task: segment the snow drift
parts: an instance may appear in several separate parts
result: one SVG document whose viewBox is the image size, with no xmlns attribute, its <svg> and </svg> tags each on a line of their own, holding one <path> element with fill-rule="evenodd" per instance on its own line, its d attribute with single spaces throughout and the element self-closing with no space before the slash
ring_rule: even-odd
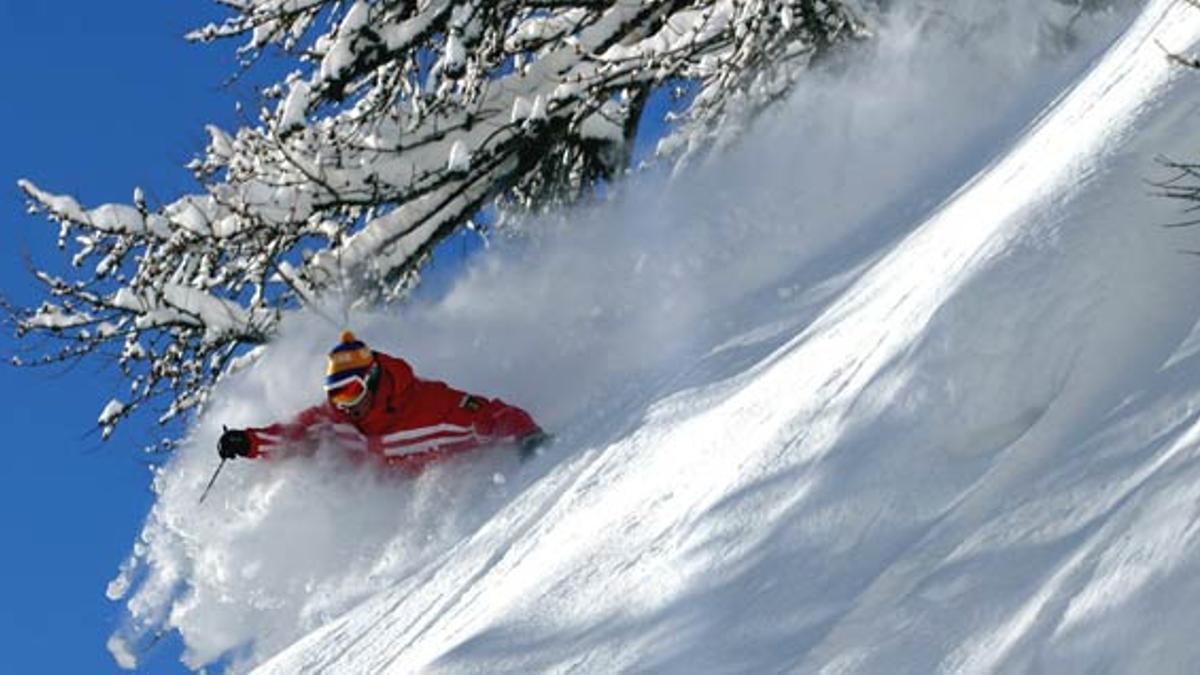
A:
<svg viewBox="0 0 1200 675">
<path fill-rule="evenodd" d="M 213 467 L 219 426 L 264 423 L 310 404 L 334 327 L 313 316 L 296 318 L 258 365 L 228 387 L 181 454 L 157 476 L 158 502 L 109 596 L 127 597 L 131 617 L 111 645 L 127 662 L 159 627 L 180 631 L 190 667 L 217 660 L 270 672 L 805 671 L 854 672 L 1171 670 L 1200 662 L 1191 628 L 1200 617 L 1197 527 L 1200 388 L 1200 301 L 1195 296 L 1194 232 L 1157 227 L 1177 219 L 1177 206 L 1148 194 L 1156 154 L 1178 152 L 1194 126 L 1196 75 L 1170 67 L 1157 44 L 1184 51 L 1200 42 L 1200 11 L 1172 0 L 1077 23 L 1078 45 L 1049 56 L 1039 2 L 959 2 L 947 13 L 893 12 L 870 55 L 805 83 L 781 117 L 763 124 L 739 152 L 671 187 L 635 189 L 563 232 L 499 249 L 473 267 L 446 297 L 392 317 L 356 316 L 354 329 L 376 347 L 410 356 L 420 373 L 519 403 L 561 434 L 552 453 L 528 467 L 500 454 L 473 457 L 410 479 L 375 474 L 332 449 L 286 462 L 231 464 L 203 509 L 194 504 Z"/>
</svg>

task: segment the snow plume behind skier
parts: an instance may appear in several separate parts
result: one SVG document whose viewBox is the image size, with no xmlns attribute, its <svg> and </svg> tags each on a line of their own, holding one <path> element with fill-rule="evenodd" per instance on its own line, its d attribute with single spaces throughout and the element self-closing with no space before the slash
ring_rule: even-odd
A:
<svg viewBox="0 0 1200 675">
<path fill-rule="evenodd" d="M 224 384 L 208 415 L 169 463 L 155 471 L 154 490 L 159 496 L 133 552 L 107 590 L 110 599 L 126 601 L 130 617 L 108 644 L 119 664 L 134 667 L 162 631 L 178 630 L 185 642 L 184 662 L 195 669 L 224 657 L 238 670 L 279 649 L 376 592 L 402 581 L 479 527 L 544 469 L 537 461 L 522 466 L 514 441 L 534 423 L 517 408 L 499 407 L 495 399 L 476 396 L 480 413 L 506 410 L 518 423 L 490 427 L 472 445 L 450 445 L 443 450 L 470 450 L 391 466 L 381 444 L 379 457 L 356 450 L 371 450 L 369 437 L 343 438 L 329 425 L 281 427 L 297 441 L 258 448 L 270 458 L 229 462 L 204 504 L 196 505 L 197 496 L 215 467 L 222 422 L 233 429 L 269 430 L 274 420 L 292 420 L 319 398 L 329 399 L 322 386 L 327 377 L 335 385 L 343 374 L 358 375 L 358 367 L 373 365 L 376 355 L 345 370 L 329 367 L 329 342 L 311 337 L 329 334 L 329 326 L 314 316 L 297 317 L 252 368 Z M 448 378 L 467 381 L 472 390 L 522 398 L 531 388 L 519 385 L 515 395 L 502 388 L 503 373 L 473 380 L 464 370 L 450 367 Z M 373 343 L 387 350 L 395 319 L 366 316 L 360 318 Z M 412 376 L 424 386 L 458 406 L 464 397 L 446 385 Z M 430 350 L 420 338 L 403 335 L 397 342 L 416 344 L 416 360 L 424 363 Z M 343 336 L 334 347 L 357 353 L 357 337 Z M 463 362 L 488 375 L 487 368 L 478 360 Z M 381 369 L 379 387 L 388 385 Z M 393 358 L 391 368 L 405 369 Z"/>
</svg>

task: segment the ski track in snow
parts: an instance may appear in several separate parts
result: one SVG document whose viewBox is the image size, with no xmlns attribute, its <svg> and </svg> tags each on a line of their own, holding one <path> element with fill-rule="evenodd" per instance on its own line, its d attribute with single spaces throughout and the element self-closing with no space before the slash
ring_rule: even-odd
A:
<svg viewBox="0 0 1200 675">
<path fill-rule="evenodd" d="M 869 198 L 812 206 L 814 224 L 796 225 L 790 202 L 744 205 L 761 224 L 741 234 L 705 230 L 672 238 L 667 228 L 628 248 L 660 271 L 698 251 L 698 270 L 642 277 L 636 255 L 606 259 L 586 231 L 564 233 L 524 275 L 489 261 L 426 313 L 415 312 L 399 342 L 446 379 L 527 402 L 564 432 L 550 454 L 529 468 L 494 457 L 397 486 L 318 454 L 318 468 L 340 476 L 332 484 L 303 462 L 247 467 L 225 484 L 223 517 L 270 540 L 259 545 L 353 542 L 339 527 L 347 481 L 368 513 L 349 524 L 363 541 L 350 563 L 331 552 L 316 557 L 329 571 L 308 581 L 333 599 L 313 607 L 305 586 L 281 586 L 273 606 L 214 611 L 208 594 L 237 592 L 182 539 L 236 560 L 245 541 L 172 508 L 170 494 L 192 493 L 209 466 L 197 450 L 160 478 L 162 498 L 146 529 L 152 558 L 140 602 L 160 612 L 170 575 L 198 590 L 171 612 L 198 664 L 253 639 L 259 644 L 234 666 L 253 665 L 307 628 L 321 626 L 259 666 L 262 673 L 345 672 L 1185 672 L 1200 664 L 1200 647 L 1191 634 L 1200 617 L 1200 452 L 1200 363 L 1196 261 L 1178 250 L 1194 247 L 1195 233 L 1156 227 L 1178 219 L 1178 206 L 1148 194 L 1156 155 L 1184 153 L 1196 122 L 1198 76 L 1169 65 L 1155 42 L 1184 53 L 1200 45 L 1200 13 L 1183 1 L 1152 0 L 1116 34 L 1095 34 L 1095 55 L 1054 76 L 1009 75 L 1033 93 L 1004 99 L 990 123 L 947 112 L 945 123 L 967 143 L 939 142 L 938 122 L 896 136 L 875 105 L 904 117 L 904 101 L 858 102 L 845 135 L 897 143 L 900 160 L 876 166 L 870 151 L 848 157 L 845 173 L 874 190 Z M 830 180 L 830 195 L 858 196 L 833 170 L 762 152 L 776 140 L 769 129 L 721 171 L 790 169 L 797 179 Z M 230 394 L 264 401 L 252 415 L 277 415 L 298 403 L 308 372 L 292 367 L 290 380 Z M 321 355 L 309 323 L 285 332 L 279 364 Z M 680 221 L 701 220 L 725 197 L 702 180 L 691 204 L 666 203 Z M 482 336 L 465 356 L 461 339 L 540 318 L 526 346 Z M 792 110 L 855 99 L 854 89 L 829 94 L 824 82 L 798 94 Z M 585 299 L 597 275 L 626 280 L 585 301 L 540 316 L 545 299 Z M 793 132 L 817 155 L 853 141 L 814 135 L 801 122 Z M 721 257 L 741 235 L 765 240 L 750 262 Z M 285 538 L 282 521 L 287 513 L 319 518 L 312 531 Z M 597 385 L 554 401 L 553 376 Z M 362 333 L 387 348 L 391 323 L 377 318 Z M 513 353 L 513 361 L 488 371 L 475 352 Z M 680 289 L 650 309 L 644 299 L 664 287 Z M 268 559 L 281 582 L 304 574 Z M 562 249 L 595 251 L 596 262 L 560 254 Z M 744 281 L 722 289 L 716 269 Z M 210 447 L 215 431 L 201 429 L 196 446 Z M 1034 91 L 1048 83 L 1063 87 L 1057 98 Z M 534 364 L 542 370 L 514 381 L 512 372 Z M 529 279 L 553 275 L 553 293 Z M 790 226 L 809 228 L 801 246 Z"/>
</svg>

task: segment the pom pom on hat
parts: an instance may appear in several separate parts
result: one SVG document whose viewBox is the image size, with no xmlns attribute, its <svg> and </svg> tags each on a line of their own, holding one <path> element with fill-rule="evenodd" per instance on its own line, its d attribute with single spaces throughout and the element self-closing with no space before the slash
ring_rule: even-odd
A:
<svg viewBox="0 0 1200 675">
<path fill-rule="evenodd" d="M 344 380 L 356 376 L 365 376 L 375 360 L 374 353 L 365 343 L 357 339 L 351 331 L 345 330 L 340 333 L 339 342 L 328 354 L 327 373 L 325 384 L 327 388 L 336 386 Z"/>
</svg>

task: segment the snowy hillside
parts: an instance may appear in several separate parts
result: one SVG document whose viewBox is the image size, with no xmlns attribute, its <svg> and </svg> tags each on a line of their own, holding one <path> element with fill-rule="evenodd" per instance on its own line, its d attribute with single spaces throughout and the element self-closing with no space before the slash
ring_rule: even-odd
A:
<svg viewBox="0 0 1200 675">
<path fill-rule="evenodd" d="M 128 665 L 160 625 L 182 633 L 191 667 L 219 659 L 268 672 L 936 672 L 1184 672 L 1200 665 L 1200 575 L 1200 329 L 1199 262 L 1180 250 L 1200 248 L 1200 231 L 1158 227 L 1179 219 L 1179 206 L 1153 197 L 1146 181 L 1168 175 L 1153 159 L 1161 153 L 1186 158 L 1200 149 L 1200 76 L 1168 65 L 1158 44 L 1183 52 L 1200 46 L 1200 13 L 1183 1 L 1161 0 L 1079 24 L 1080 44 L 1061 54 L 1037 49 L 1040 2 L 963 0 L 946 17 L 896 12 L 865 60 L 805 84 L 780 119 L 767 121 L 738 153 L 678 184 L 635 189 L 567 231 L 489 255 L 446 295 L 396 317 L 357 317 L 355 328 L 376 347 L 410 356 L 419 372 L 520 403 L 561 436 L 539 463 L 519 467 L 511 457 L 481 456 L 410 479 L 376 475 L 331 449 L 279 463 L 233 463 L 201 509 L 194 502 L 213 468 L 219 426 L 265 423 L 311 402 L 334 329 L 317 317 L 297 318 L 258 366 L 228 388 L 185 450 L 158 477 L 159 500 L 110 597 L 127 597 L 132 617 L 109 646 Z"/>
</svg>

